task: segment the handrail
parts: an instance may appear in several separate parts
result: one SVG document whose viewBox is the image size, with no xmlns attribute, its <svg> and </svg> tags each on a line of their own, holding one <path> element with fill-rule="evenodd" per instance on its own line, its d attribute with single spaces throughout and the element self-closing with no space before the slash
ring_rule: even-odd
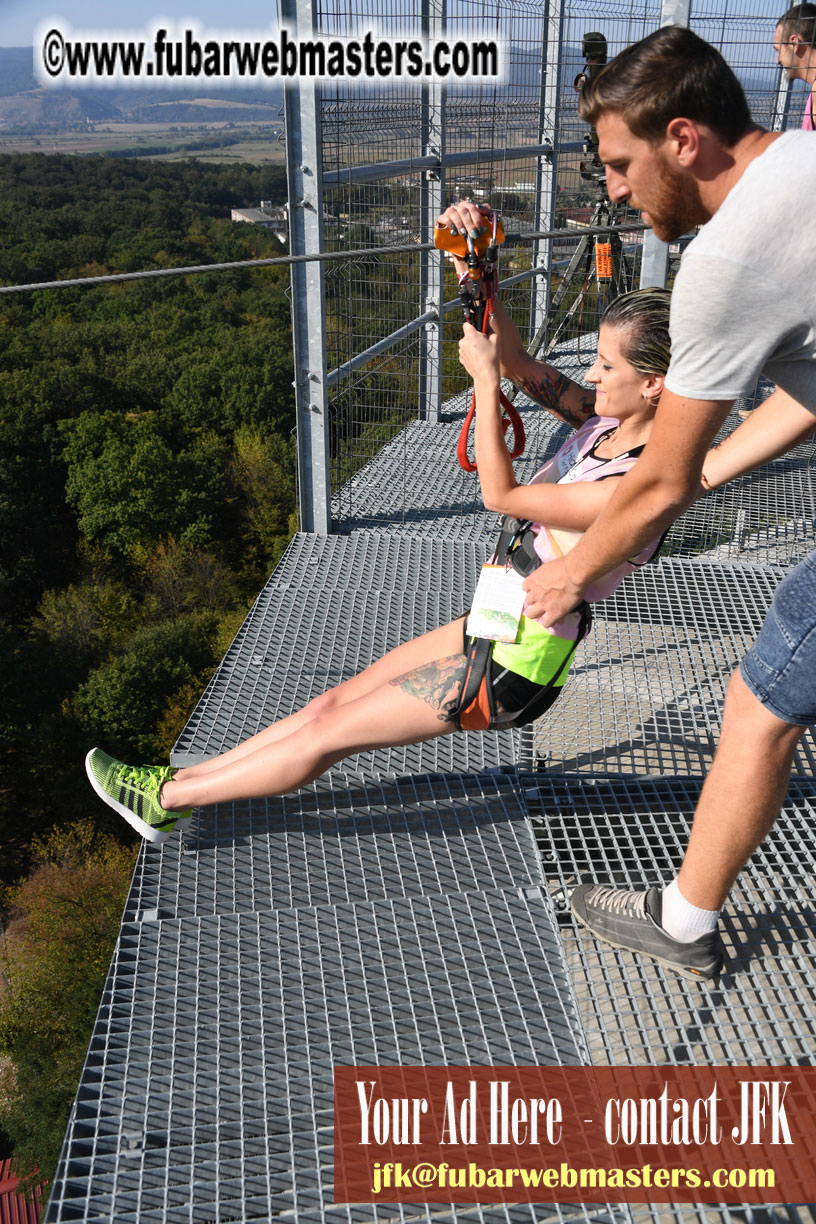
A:
<svg viewBox="0 0 816 1224">
<path fill-rule="evenodd" d="M 169 276 L 186 275 L 224 270 L 251 269 L 269 266 L 282 266 L 313 261 L 329 262 L 393 254 L 414 253 L 434 249 L 434 243 L 412 243 L 389 247 L 377 247 L 296 255 L 289 255 L 248 260 L 145 270 L 77 278 L 69 278 L 16 285 L 0 285 L 0 295 L 5 294 L 77 287 Z M 505 240 L 511 245 L 524 245 L 540 239 L 569 237 L 598 232 L 635 232 L 646 228 L 642 223 L 634 221 L 617 227 L 582 227 L 576 230 L 561 228 L 522 234 L 508 233 Z"/>
<path fill-rule="evenodd" d="M 328 187 L 378 181 L 414 171 L 425 170 L 439 171 L 443 168 L 483 162 L 502 162 L 530 157 L 552 157 L 554 147 L 549 143 L 502 148 L 484 148 L 448 153 L 441 157 L 431 154 L 388 162 L 350 166 L 341 170 L 323 171 L 323 186 Z M 572 151 L 583 151 L 583 145 L 578 143 Z"/>
</svg>

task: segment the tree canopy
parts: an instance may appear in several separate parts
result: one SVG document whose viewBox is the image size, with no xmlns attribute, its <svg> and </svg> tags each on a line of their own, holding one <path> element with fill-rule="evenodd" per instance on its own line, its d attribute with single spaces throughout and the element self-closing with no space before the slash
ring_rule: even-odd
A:
<svg viewBox="0 0 816 1224">
<path fill-rule="evenodd" d="M 7 891 L 6 902 L 10 917 L 0 956 L 4 987 L 0 997 L 0 1125 L 14 1143 L 17 1169 L 30 1181 L 51 1179 L 59 1154 L 68 1111 L 73 1100 L 119 925 L 136 853 L 107 835 L 100 835 L 89 820 L 53 832 L 45 841 L 34 841 L 32 870 L 25 880 Z"/>
<path fill-rule="evenodd" d="M 14 1142 L 18 1172 L 52 1173 L 121 915 L 137 838 L 95 798 L 84 777 L 83 755 L 96 742 L 129 759 L 163 759 L 295 527 L 295 465 L 292 351 L 287 269 L 267 268 L 5 295 L 0 303 L 0 706 L 2 880 L 23 880 L 6 893 L 4 986 L 0 996 L 0 1126 Z M 216 263 L 282 254 L 279 242 L 263 229 L 229 221 L 229 207 L 285 198 L 282 169 L 35 155 L 0 157 L 0 279 L 15 284 L 158 267 Z"/>
<path fill-rule="evenodd" d="M 274 267 L 7 295 L 0 302 L 0 589 L 2 681 L 9 695 L 0 712 L 0 741 L 5 749 L 0 834 L 11 851 L 3 865 L 6 880 L 23 865 L 33 832 L 84 814 L 96 802 L 81 782 L 81 754 L 109 729 L 117 750 L 137 754 L 165 752 L 224 649 L 224 641 L 273 568 L 295 525 L 295 469 L 292 353 L 287 269 Z M 278 239 L 260 227 L 230 222 L 228 209 L 286 197 L 282 167 L 226 166 L 32 154 L 0 156 L 0 280 L 17 284 L 130 270 L 243 260 L 283 253 Z M 126 686 L 139 683 L 140 666 L 144 677 L 162 675 L 149 700 L 129 701 Z M 140 712 L 131 719 L 112 710 L 113 693 Z"/>
</svg>

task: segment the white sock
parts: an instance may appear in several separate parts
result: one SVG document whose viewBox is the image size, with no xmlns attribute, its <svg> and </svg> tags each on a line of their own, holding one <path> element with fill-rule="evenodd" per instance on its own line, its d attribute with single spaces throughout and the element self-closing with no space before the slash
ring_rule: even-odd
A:
<svg viewBox="0 0 816 1224">
<path fill-rule="evenodd" d="M 682 894 L 676 879 L 663 891 L 661 924 L 664 930 L 673 938 L 683 942 L 692 942 L 704 934 L 713 931 L 717 926 L 720 910 L 708 910 L 697 907 L 688 902 Z"/>
</svg>

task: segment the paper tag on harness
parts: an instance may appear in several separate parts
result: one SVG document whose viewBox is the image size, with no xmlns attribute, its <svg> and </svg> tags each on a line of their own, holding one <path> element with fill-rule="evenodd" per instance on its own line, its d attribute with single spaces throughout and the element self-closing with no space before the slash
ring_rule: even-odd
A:
<svg viewBox="0 0 816 1224">
<path fill-rule="evenodd" d="M 562 484 L 569 483 L 580 478 L 580 464 L 582 457 L 581 448 L 574 439 L 558 453 L 557 461 L 559 476 L 557 483 Z"/>
<path fill-rule="evenodd" d="M 479 579 L 473 598 L 467 624 L 467 635 L 503 642 L 515 642 L 525 601 L 525 592 L 522 585 L 524 580 L 523 576 L 502 564 L 493 564 L 489 562 L 482 565 Z"/>
</svg>

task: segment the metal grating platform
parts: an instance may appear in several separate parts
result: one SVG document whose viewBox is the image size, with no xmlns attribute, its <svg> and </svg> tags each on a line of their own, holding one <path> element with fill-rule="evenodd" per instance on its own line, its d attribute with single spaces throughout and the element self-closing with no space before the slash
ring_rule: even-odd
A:
<svg viewBox="0 0 816 1224">
<path fill-rule="evenodd" d="M 465 775 L 400 778 L 392 783 L 368 781 L 356 787 L 309 788 L 284 798 L 215 807 L 200 811 L 184 835 L 139 858 L 124 919 L 137 922 L 144 913 L 163 919 L 451 893 L 541 886 L 543 877 L 526 808 L 515 778 Z"/>
<path fill-rule="evenodd" d="M 260 1220 L 298 1221 L 439 1220 L 436 1207 L 343 1207 L 332 1204 L 333 1066 L 346 1064 L 411 1063 L 577 1063 L 588 1056 L 575 1021 L 575 1004 L 546 901 L 535 887 L 517 892 L 491 891 L 127 924 L 117 947 L 67 1136 L 69 1157 L 55 1183 L 46 1221 L 82 1220 L 172 1224 Z M 445 1210 L 447 1219 L 558 1220 L 565 1213 L 549 1207 Z M 542 994 L 559 1004 L 549 1015 L 541 1007 Z"/>
<path fill-rule="evenodd" d="M 614 595 L 596 606 L 592 633 L 579 647 L 561 698 L 536 725 L 525 751 L 558 771 L 689 774 L 702 774 L 709 768 L 719 734 L 723 700 L 728 680 L 760 628 L 783 570 L 707 561 L 667 559 L 630 575 Z M 813 732 L 806 733 L 797 752 L 794 770 L 807 775 L 814 771 L 816 748 Z"/>
<path fill-rule="evenodd" d="M 556 774 L 524 778 L 525 795 L 532 812 L 551 895 L 562 916 L 564 944 L 595 1064 L 812 1064 L 816 1033 L 816 998 L 813 987 L 816 952 L 816 910 L 812 889 L 816 860 L 812 831 L 816 820 L 816 780 L 793 779 L 780 821 L 739 878 L 723 916 L 721 928 L 729 960 L 717 986 L 686 982 L 653 963 L 604 946 L 572 923 L 567 896 L 583 877 L 635 888 L 671 879 L 679 866 L 702 780 L 682 777 L 601 777 L 590 779 Z"/>
<path fill-rule="evenodd" d="M 806 736 L 781 824 L 742 878 L 724 924 L 732 962 L 718 987 L 694 986 L 574 934 L 565 893 L 584 874 L 636 885 L 666 876 L 679 861 L 695 797 L 716 739 L 726 678 L 757 630 L 778 579 L 813 541 L 812 445 L 693 507 L 669 534 L 669 558 L 638 573 L 598 609 L 593 635 L 581 648 L 563 697 L 537 727 L 516 733 L 450 736 L 424 747 L 361 755 L 296 795 L 199 812 L 182 838 L 141 853 L 46 1220 L 226 1224 L 230 1221 L 538 1221 L 563 1219 L 794 1224 L 814 1217 L 810 1210 L 695 1207 L 336 1207 L 332 1202 L 332 1065 L 354 1062 L 811 1062 L 816 1032 L 813 1010 L 816 915 L 811 902 L 814 744 Z M 355 531 L 326 539 L 297 535 L 250 613 L 175 748 L 177 765 L 229 747 L 402 641 L 461 613 L 495 532 L 496 517 L 477 506 L 475 481 L 451 466 L 460 422 L 411 424 L 350 482 L 336 508 L 353 506 Z M 526 479 L 568 431 L 538 410 L 524 410 L 534 439 L 518 475 Z"/>
</svg>

